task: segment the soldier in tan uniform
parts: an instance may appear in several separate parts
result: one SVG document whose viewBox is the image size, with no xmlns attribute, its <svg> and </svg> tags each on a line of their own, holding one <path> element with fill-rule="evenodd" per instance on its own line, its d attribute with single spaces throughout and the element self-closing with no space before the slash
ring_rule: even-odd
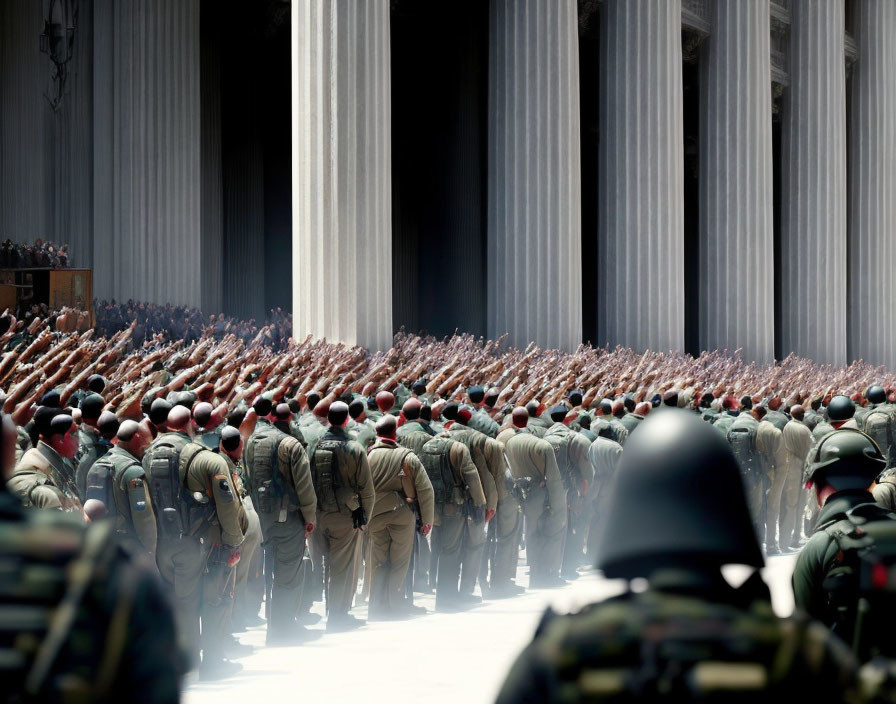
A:
<svg viewBox="0 0 896 704">
<path fill-rule="evenodd" d="M 273 569 L 273 581 L 267 635 L 268 644 L 285 644 L 305 641 L 314 636 L 295 621 L 300 605 L 307 606 L 308 601 L 302 602 L 303 583 L 300 569 L 305 550 L 306 539 L 315 529 L 317 518 L 317 499 L 313 486 L 308 456 L 298 440 L 275 427 L 271 400 L 260 398 L 252 405 L 259 420 L 244 449 L 243 463 L 253 507 L 259 518 L 262 535 L 265 542 L 266 572 Z"/>
<path fill-rule="evenodd" d="M 547 588 L 559 586 L 567 583 L 558 576 L 562 561 L 567 518 L 567 502 L 566 489 L 559 471 L 552 446 L 545 440 L 536 436 L 528 429 L 509 438 L 506 443 L 505 450 L 512 474 L 526 495 L 523 506 L 526 523 L 526 542 L 527 558 L 530 569 L 530 587 Z M 521 407 L 514 410 L 513 422 L 521 430 L 526 427 L 523 413 L 527 410 Z"/>
<path fill-rule="evenodd" d="M 40 437 L 37 446 L 25 452 L 7 483 L 9 491 L 18 497 L 26 506 L 67 511 L 80 512 L 82 507 L 74 480 L 73 466 L 70 462 L 78 450 L 77 429 L 71 416 L 57 409 L 42 406 L 35 414 L 35 425 Z"/>
<path fill-rule="evenodd" d="M 317 538 L 322 549 L 325 565 L 325 587 L 327 610 L 327 630 L 335 631 L 352 629 L 363 625 L 363 620 L 357 619 L 349 614 L 357 582 L 355 567 L 356 551 L 360 549 L 360 534 L 365 527 L 374 508 L 375 493 L 365 450 L 360 444 L 350 438 L 346 430 L 349 417 L 347 404 L 337 401 L 329 406 L 327 419 L 330 427 L 320 440 L 308 446 L 318 503 L 319 522 Z"/>
<path fill-rule="evenodd" d="M 758 406 L 751 411 L 759 422 L 756 431 L 756 450 L 761 459 L 760 472 L 764 479 L 759 489 L 762 493 L 758 500 L 761 512 L 758 527 L 760 536 L 765 531 L 766 539 L 766 549 L 768 553 L 777 552 L 777 522 L 780 511 L 782 485 L 779 481 L 777 471 L 778 465 L 783 463 L 782 448 L 782 432 L 765 418 L 767 412 L 764 407 Z"/>
<path fill-rule="evenodd" d="M 781 470 L 785 476 L 783 495 L 783 516 L 780 523 L 779 545 L 781 549 L 798 549 L 800 540 L 802 513 L 808 493 L 803 484 L 803 471 L 808 454 L 812 444 L 812 434 L 804 422 L 804 408 L 797 404 L 791 408 L 792 419 L 785 425 L 782 434 L 782 444 L 784 451 L 784 461 Z"/>
<path fill-rule="evenodd" d="M 157 563 L 162 578 L 171 588 L 176 610 L 179 634 L 185 649 L 195 663 L 201 646 L 202 658 L 199 673 L 201 679 L 216 679 L 234 674 L 243 668 L 223 658 L 223 649 L 228 639 L 233 576 L 244 534 L 240 521 L 241 507 L 226 460 L 192 440 L 191 412 L 183 406 L 175 406 L 169 411 L 166 421 L 167 432 L 157 437 L 144 456 L 143 462 L 158 523 Z M 177 494 L 169 490 L 170 482 L 163 470 L 175 458 L 179 487 L 186 491 Z"/>
<path fill-rule="evenodd" d="M 368 526 L 370 546 L 369 559 L 373 567 L 369 614 L 371 618 L 394 618 L 427 612 L 424 607 L 416 607 L 405 597 L 405 581 L 414 547 L 414 536 L 417 531 L 417 514 L 420 521 L 420 534 L 427 536 L 432 528 L 434 507 L 432 485 L 421 462 L 413 452 L 397 444 L 395 435 L 397 422 L 394 416 L 386 415 L 376 425 L 377 440 L 368 452 L 368 460 L 376 494 L 373 513 Z"/>
</svg>

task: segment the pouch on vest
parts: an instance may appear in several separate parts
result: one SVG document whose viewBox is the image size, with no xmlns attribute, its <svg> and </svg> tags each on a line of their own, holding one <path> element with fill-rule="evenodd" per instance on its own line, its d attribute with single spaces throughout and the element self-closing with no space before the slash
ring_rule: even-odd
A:
<svg viewBox="0 0 896 704">
<path fill-rule="evenodd" d="M 260 513 L 269 515 L 281 512 L 284 507 L 284 498 L 287 502 L 295 497 L 295 506 L 298 507 L 298 500 L 291 488 L 287 486 L 280 471 L 279 462 L 279 451 L 280 443 L 285 435 L 279 432 L 275 436 L 267 435 L 255 435 L 250 439 L 252 460 L 251 465 L 251 472 L 249 484 L 256 510 Z"/>
<path fill-rule="evenodd" d="M 310 462 L 313 486 L 317 496 L 319 509 L 325 512 L 334 512 L 340 509 L 337 495 L 344 488 L 336 457 L 337 450 L 346 442 L 339 440 L 320 440 L 313 449 Z M 350 511 L 355 507 L 349 506 Z"/>
<path fill-rule="evenodd" d="M 165 443 L 151 448 L 147 471 L 147 486 L 150 497 L 155 508 L 159 534 L 161 540 L 179 540 L 189 525 L 189 509 L 186 504 L 179 468 L 179 450 L 172 445 Z"/>
<path fill-rule="evenodd" d="M 118 510 L 113 491 L 114 469 L 111 464 L 101 459 L 94 463 L 87 475 L 85 500 L 95 499 L 103 502 L 106 508 L 106 516 L 113 519 L 118 516 Z"/>
<path fill-rule="evenodd" d="M 456 480 L 454 472 L 450 465 L 449 451 L 453 441 L 447 438 L 435 438 L 424 444 L 420 454 L 421 461 L 433 487 L 435 505 L 454 504 L 459 505 L 463 504 L 465 497 Z"/>
</svg>

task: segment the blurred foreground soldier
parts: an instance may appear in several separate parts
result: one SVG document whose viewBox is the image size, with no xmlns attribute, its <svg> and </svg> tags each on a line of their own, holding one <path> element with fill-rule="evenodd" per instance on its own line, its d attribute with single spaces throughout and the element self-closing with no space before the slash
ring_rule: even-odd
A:
<svg viewBox="0 0 896 704">
<path fill-rule="evenodd" d="M 526 430 L 508 438 L 505 444 L 505 451 L 514 479 L 523 494 L 523 512 L 525 516 L 527 561 L 529 565 L 530 588 L 549 588 L 567 584 L 558 577 L 562 562 L 567 519 L 567 495 L 552 446 L 545 440 Z M 516 408 L 512 414 L 513 424 L 518 428 L 526 427 L 522 408 Z"/>
<path fill-rule="evenodd" d="M 108 438 L 104 438 L 98 427 L 98 422 L 102 414 L 105 403 L 103 397 L 92 392 L 82 400 L 79 406 L 82 419 L 78 432 L 79 449 L 74 459 L 76 468 L 75 478 L 80 498 L 85 499 L 87 474 L 95 461 L 107 453 L 112 448 Z"/>
<path fill-rule="evenodd" d="M 146 487 L 146 476 L 141 461 L 151 441 L 149 430 L 132 420 L 127 420 L 119 427 L 113 448 L 93 464 L 87 476 L 86 500 L 100 500 L 105 505 L 108 517 L 113 523 L 115 531 L 122 543 L 132 550 L 155 557 L 157 543 L 157 530 L 156 517 Z"/>
<path fill-rule="evenodd" d="M 35 425 L 39 438 L 38 445 L 25 453 L 7 482 L 8 490 L 20 499 L 25 506 L 76 512 L 81 512 L 82 506 L 74 480 L 72 465 L 68 463 L 76 454 L 78 446 L 75 434 L 76 428 L 71 416 L 56 409 L 41 407 L 35 414 Z"/>
<path fill-rule="evenodd" d="M 896 514 L 878 505 L 869 490 L 886 465 L 886 460 L 870 437 L 856 429 L 841 429 L 828 434 L 812 452 L 806 472 L 806 481 L 815 487 L 816 498 L 820 508 L 816 531 L 800 553 L 793 577 L 796 606 L 815 618 L 824 622 L 864 661 L 878 654 L 893 658 L 896 653 L 892 630 L 892 617 L 896 607 L 896 588 L 893 584 L 892 570 L 896 560 Z"/>
<path fill-rule="evenodd" d="M 544 439 L 549 442 L 554 450 L 556 462 L 567 491 L 567 531 L 561 575 L 565 579 L 574 579 L 578 577 L 577 569 L 582 565 L 584 558 L 583 553 L 585 534 L 590 517 L 585 500 L 589 485 L 593 478 L 593 469 L 588 456 L 590 444 L 584 436 L 567 427 L 564 423 L 568 410 L 564 405 L 551 409 L 550 414 L 553 424 L 544 435 Z"/>
<path fill-rule="evenodd" d="M 430 533 L 434 519 L 433 489 L 424 467 L 413 451 L 398 445 L 395 439 L 397 421 L 394 416 L 386 415 L 376 423 L 377 440 L 368 453 L 370 471 L 376 493 L 373 512 L 368 528 L 370 545 L 369 558 L 372 563 L 372 580 L 369 612 L 370 618 L 398 618 L 426 612 L 425 608 L 416 606 L 405 598 L 405 581 L 414 548 L 414 536 L 417 529 L 424 537 Z"/>
<path fill-rule="evenodd" d="M 173 704 L 178 702 L 182 671 L 171 609 L 150 569 L 136 561 L 114 540 L 110 523 L 101 521 L 86 527 L 79 517 L 27 510 L 0 484 L 0 589 L 0 608 L 9 615 L 0 620 L 0 640 L 4 653 L 0 668 L 6 702 L 135 702 L 139 704 Z M 1 419 L 3 436 L 2 485 L 12 468 L 16 430 L 6 414 Z"/>
<path fill-rule="evenodd" d="M 330 405 L 327 418 L 330 428 L 319 440 L 308 445 L 319 517 L 318 533 L 314 536 L 324 556 L 327 617 L 327 631 L 349 630 L 363 625 L 364 621 L 349 615 L 357 583 L 354 569 L 355 557 L 361 535 L 373 510 L 375 494 L 365 449 L 345 431 L 349 416 L 347 404 L 338 401 Z"/>
<path fill-rule="evenodd" d="M 258 418 L 254 431 L 246 444 L 243 459 L 252 505 L 257 512 L 264 541 L 266 558 L 265 571 L 274 571 L 266 643 L 273 645 L 303 642 L 314 636 L 297 622 L 296 617 L 302 597 L 302 578 L 300 570 L 307 538 L 315 528 L 317 517 L 317 498 L 313 489 L 308 456 L 299 441 L 274 426 L 273 409 L 270 399 L 258 398 L 253 405 Z"/>
<path fill-rule="evenodd" d="M 779 620 L 772 611 L 768 590 L 757 571 L 764 563 L 746 504 L 737 464 L 723 438 L 694 414 L 670 410 L 649 418 L 625 446 L 606 529 L 600 539 L 598 566 L 609 579 L 647 579 L 647 590 L 630 591 L 567 616 L 545 615 L 533 641 L 517 660 L 498 698 L 499 703 L 558 701 L 761 701 L 764 694 L 774 694 L 772 701 L 783 701 L 785 696 L 813 702 L 849 702 L 855 670 L 851 655 L 820 627 L 798 620 Z M 719 571 L 724 564 L 743 564 L 756 570 L 740 588 L 731 588 Z"/>
<path fill-rule="evenodd" d="M 157 517 L 158 542 L 156 555 L 160 574 L 172 590 L 176 608 L 179 635 L 192 662 L 197 662 L 200 648 L 203 656 L 198 671 L 201 679 L 218 679 L 238 672 L 242 667 L 224 658 L 223 649 L 228 637 L 234 567 L 239 559 L 238 548 L 244 536 L 240 520 L 240 505 L 227 464 L 223 459 L 192 439 L 191 412 L 179 404 L 170 411 L 165 423 L 168 430 L 156 439 L 144 455 L 143 466 L 147 477 L 150 497 Z"/>
</svg>

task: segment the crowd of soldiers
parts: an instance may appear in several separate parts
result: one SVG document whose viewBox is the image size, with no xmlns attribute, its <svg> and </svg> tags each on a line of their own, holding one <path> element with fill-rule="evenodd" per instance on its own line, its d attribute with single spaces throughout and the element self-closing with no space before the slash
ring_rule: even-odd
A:
<svg viewBox="0 0 896 704">
<path fill-rule="evenodd" d="M 727 700 L 740 691 L 816 692 L 823 701 L 879 697 L 890 667 L 877 661 L 860 681 L 859 664 L 892 655 L 880 599 L 895 574 L 886 547 L 892 523 L 896 377 L 859 362 L 841 370 L 793 358 L 763 369 L 723 352 L 692 356 L 581 347 L 574 354 L 531 347 L 520 351 L 463 335 L 445 341 L 398 334 L 393 349 L 377 354 L 308 338 L 273 350 L 263 329 L 249 341 L 208 331 L 193 342 L 133 338 L 136 323 L 108 337 L 54 331 L 43 321 L 8 321 L 0 340 L 5 444 L 15 433 L 15 458 L 4 459 L 6 509 L 17 517 L 67 512 L 114 536 L 114 548 L 133 561 L 134 583 L 155 582 L 173 605 L 180 656 L 171 679 L 192 668 L 205 680 L 236 674 L 247 648 L 234 634 L 264 624 L 269 646 L 304 643 L 321 636 L 312 604 L 323 601 L 327 632 L 362 628 L 359 606 L 367 602 L 367 620 L 406 619 L 425 614 L 414 595 L 435 592 L 435 610 L 453 612 L 534 589 L 560 587 L 596 565 L 609 577 L 648 581 L 649 586 L 569 617 L 547 617 L 506 683 L 501 701 L 620 699 L 634 688 L 641 696 L 710 694 Z M 778 621 L 758 572 L 737 590 L 727 585 L 718 568 L 731 562 L 758 568 L 765 562 L 758 534 L 769 553 L 804 547 L 793 579 L 797 608 L 833 632 L 803 618 Z M 19 665 L 26 683 L 45 645 L 33 638 Z M 519 580 L 520 555 L 524 554 L 529 579 Z"/>
</svg>

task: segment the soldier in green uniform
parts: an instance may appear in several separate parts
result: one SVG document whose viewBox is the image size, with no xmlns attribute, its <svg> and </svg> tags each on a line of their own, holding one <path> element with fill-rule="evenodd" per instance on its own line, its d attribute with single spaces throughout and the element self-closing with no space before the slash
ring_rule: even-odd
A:
<svg viewBox="0 0 896 704">
<path fill-rule="evenodd" d="M 254 432 L 246 443 L 243 462 L 253 506 L 258 515 L 265 546 L 267 570 L 273 569 L 273 582 L 267 634 L 267 644 L 286 644 L 306 641 L 314 636 L 295 620 L 302 598 L 303 583 L 300 569 L 308 536 L 314 531 L 317 521 L 317 498 L 313 489 L 308 456 L 299 441 L 274 427 L 273 408 L 270 400 L 262 397 L 256 400 L 253 406 L 258 419 Z"/>
<path fill-rule="evenodd" d="M 395 435 L 397 422 L 394 416 L 384 416 L 376 425 L 377 440 L 368 453 L 368 461 L 376 493 L 373 512 L 368 527 L 370 546 L 369 559 L 372 566 L 372 580 L 370 592 L 370 618 L 397 618 L 427 611 L 422 607 L 415 607 L 405 596 L 405 581 L 414 547 L 414 540 L 419 516 L 419 533 L 426 537 L 432 528 L 434 507 L 432 485 L 422 464 L 414 452 L 397 444 Z"/>
<path fill-rule="evenodd" d="M 890 597 L 885 612 L 864 594 L 864 589 L 877 578 L 876 568 L 884 568 L 884 563 L 873 564 L 871 555 L 886 549 L 890 560 L 896 552 L 896 514 L 878 505 L 870 491 L 876 478 L 886 468 L 887 460 L 870 437 L 857 429 L 838 429 L 826 435 L 812 451 L 806 473 L 806 482 L 815 487 L 815 496 L 820 509 L 815 532 L 800 553 L 793 575 L 793 585 L 796 606 L 815 618 L 824 622 L 847 643 L 851 644 L 863 660 L 882 654 L 888 657 L 896 655 L 889 623 L 896 598 Z M 863 579 L 863 565 L 867 565 L 870 579 Z"/>
<path fill-rule="evenodd" d="M 27 509 L 3 487 L 14 462 L 15 428 L 5 413 L 2 418 L 3 450 L 0 492 L 0 574 L 0 608 L 10 616 L 0 619 L 0 638 L 5 656 L 0 660 L 0 676 L 6 701 L 75 702 L 157 704 L 177 704 L 183 671 L 172 611 L 153 573 L 114 540 L 109 521 L 86 526 L 77 516 Z"/>
<path fill-rule="evenodd" d="M 104 437 L 98 426 L 98 422 L 103 412 L 105 401 L 99 394 L 91 393 L 82 400 L 79 406 L 81 413 L 81 422 L 78 432 L 79 449 L 74 459 L 76 467 L 75 479 L 80 498 L 85 501 L 87 474 L 94 462 L 108 452 L 112 448 L 108 437 Z M 115 427 L 110 437 L 114 437 L 118 427 Z"/>
<path fill-rule="evenodd" d="M 355 567 L 356 551 L 360 549 L 360 534 L 365 528 L 374 507 L 375 492 L 365 449 L 350 437 L 346 430 L 349 417 L 347 404 L 337 401 L 330 405 L 327 417 L 330 428 L 319 440 L 308 445 L 319 515 L 318 538 L 323 553 L 325 566 L 325 588 L 327 611 L 327 630 L 334 631 L 347 630 L 361 626 L 365 622 L 349 614 L 357 582 Z"/>
<path fill-rule="evenodd" d="M 70 462 L 75 455 L 78 447 L 75 431 L 76 427 L 71 416 L 58 409 L 42 406 L 35 414 L 35 424 L 39 439 L 37 446 L 27 451 L 17 465 L 7 484 L 8 490 L 28 506 L 76 512 L 80 512 L 82 507 L 75 483 L 73 467 Z"/>
<path fill-rule="evenodd" d="M 532 642 L 517 659 L 497 699 L 498 703 L 554 701 L 760 701 L 764 694 L 774 694 L 773 702 L 792 697 L 814 702 L 850 701 L 856 665 L 844 647 L 820 628 L 800 619 L 778 620 L 771 607 L 768 590 L 758 574 L 763 562 L 743 493 L 738 466 L 723 438 L 695 415 L 671 409 L 647 420 L 625 447 L 606 528 L 600 540 L 598 566 L 609 579 L 646 580 L 647 587 L 587 607 L 566 617 L 546 613 Z M 737 590 L 727 583 L 719 569 L 726 564 L 744 564 L 756 570 Z"/>
<path fill-rule="evenodd" d="M 153 565 L 157 544 L 157 530 L 156 519 L 146 487 L 146 477 L 141 461 L 152 440 L 148 429 L 132 420 L 126 420 L 120 426 L 112 449 L 93 464 L 87 476 L 86 499 L 98 499 L 106 505 L 108 519 L 113 521 L 115 531 L 122 543 L 135 552 L 141 552 L 153 558 Z"/>
</svg>

